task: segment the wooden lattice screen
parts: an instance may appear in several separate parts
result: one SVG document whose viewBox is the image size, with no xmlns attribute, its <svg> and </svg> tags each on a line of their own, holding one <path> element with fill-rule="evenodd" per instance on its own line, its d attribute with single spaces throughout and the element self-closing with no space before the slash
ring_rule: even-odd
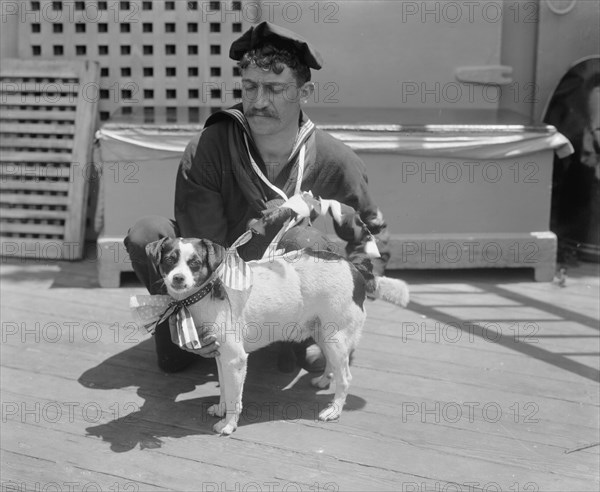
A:
<svg viewBox="0 0 600 492">
<path fill-rule="evenodd" d="M 93 168 L 91 150 L 97 119 L 97 98 L 85 96 L 96 93 L 88 88 L 98 87 L 99 73 L 97 63 L 88 61 L 61 61 L 4 59 L 0 65 L 0 241 L 2 256 L 73 260 L 81 258 L 83 253 L 88 179 Z"/>
<path fill-rule="evenodd" d="M 120 111 L 125 115 L 136 106 L 153 107 L 227 107 L 238 102 L 241 95 L 241 79 L 239 71 L 228 55 L 230 46 L 253 22 L 259 22 L 260 2 L 249 0 L 245 9 L 241 1 L 225 0 L 216 1 L 200 0 L 156 0 L 152 1 L 90 0 L 83 1 L 65 0 L 14 0 L 7 11 L 16 11 L 19 15 L 6 15 L 8 22 L 19 20 L 12 39 L 7 33 L 3 39 L 4 43 L 13 43 L 17 47 L 14 58 L 40 60 L 96 60 L 100 67 L 100 85 L 94 95 L 98 98 L 100 121 L 107 121 L 114 112 Z"/>
</svg>

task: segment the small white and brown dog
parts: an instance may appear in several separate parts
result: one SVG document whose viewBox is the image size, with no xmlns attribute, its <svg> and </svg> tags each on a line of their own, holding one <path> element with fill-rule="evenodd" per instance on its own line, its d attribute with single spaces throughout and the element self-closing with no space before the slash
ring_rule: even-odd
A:
<svg viewBox="0 0 600 492">
<path fill-rule="evenodd" d="M 208 409 L 209 414 L 223 418 L 212 427 L 219 434 L 230 434 L 236 429 L 242 406 L 242 395 L 247 365 L 247 354 L 278 341 L 299 341 L 312 337 L 320 347 L 326 359 L 326 368 L 322 375 L 311 380 L 314 386 L 324 388 L 335 382 L 334 400 L 318 414 L 321 421 L 338 419 L 345 403 L 351 378 L 348 359 L 359 341 L 366 316 L 364 303 L 367 293 L 402 306 L 408 304 L 408 288 L 403 281 L 384 277 L 366 278 L 354 265 L 342 257 L 333 253 L 304 250 L 264 260 L 249 262 L 254 282 L 248 293 L 225 291 L 217 280 L 210 294 L 188 307 L 197 329 L 200 333 L 213 332 L 220 345 L 217 363 L 220 388 L 220 401 Z M 169 294 L 176 300 L 183 300 L 199 289 L 224 260 L 226 249 L 205 239 L 164 238 L 146 246 L 148 256 L 162 276 Z"/>
</svg>

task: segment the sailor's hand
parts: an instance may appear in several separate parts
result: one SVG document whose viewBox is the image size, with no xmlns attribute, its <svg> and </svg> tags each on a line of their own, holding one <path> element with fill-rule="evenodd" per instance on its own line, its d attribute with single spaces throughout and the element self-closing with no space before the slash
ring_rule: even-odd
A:
<svg viewBox="0 0 600 492">
<path fill-rule="evenodd" d="M 215 335 L 207 334 L 201 341 L 201 347 L 196 349 L 197 348 L 191 348 L 187 346 L 181 347 L 183 349 L 189 352 L 197 354 L 207 358 L 213 358 L 219 356 L 220 354 L 218 350 L 220 346 Z"/>
</svg>

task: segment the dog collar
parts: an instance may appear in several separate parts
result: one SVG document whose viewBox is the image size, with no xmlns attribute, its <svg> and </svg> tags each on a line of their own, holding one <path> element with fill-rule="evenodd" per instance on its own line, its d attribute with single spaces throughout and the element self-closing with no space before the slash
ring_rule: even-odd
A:
<svg viewBox="0 0 600 492">
<path fill-rule="evenodd" d="M 159 324 L 172 315 L 175 314 L 181 310 L 198 302 L 211 292 L 217 280 L 216 271 L 199 289 L 199 290 L 182 300 L 172 300 L 159 318 L 156 324 Z"/>
<path fill-rule="evenodd" d="M 203 284 L 196 292 L 182 300 L 175 300 L 171 301 L 155 323 L 151 331 L 154 332 L 159 324 L 169 319 L 173 320 L 177 327 L 176 332 L 179 346 L 185 346 L 191 349 L 200 349 L 202 345 L 191 314 L 187 307 L 198 302 L 211 292 L 218 278 L 215 272 L 208 281 Z"/>
<path fill-rule="evenodd" d="M 195 293 L 182 300 L 178 301 L 174 301 L 175 304 L 180 304 L 187 307 L 198 302 L 211 292 L 217 280 L 214 273 L 209 280 Z"/>
</svg>

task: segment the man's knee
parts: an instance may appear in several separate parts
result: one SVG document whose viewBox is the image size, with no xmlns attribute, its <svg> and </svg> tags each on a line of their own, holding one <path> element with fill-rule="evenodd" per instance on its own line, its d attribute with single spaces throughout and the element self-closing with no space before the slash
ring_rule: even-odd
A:
<svg viewBox="0 0 600 492">
<path fill-rule="evenodd" d="M 164 237 L 177 237 L 176 227 L 173 221 L 161 216 L 147 216 L 138 220 L 129 230 L 127 235 L 124 240 L 125 246 L 129 254 L 132 259 L 137 258 L 141 259 L 145 258 L 145 248 L 147 244 L 158 240 Z"/>
</svg>

